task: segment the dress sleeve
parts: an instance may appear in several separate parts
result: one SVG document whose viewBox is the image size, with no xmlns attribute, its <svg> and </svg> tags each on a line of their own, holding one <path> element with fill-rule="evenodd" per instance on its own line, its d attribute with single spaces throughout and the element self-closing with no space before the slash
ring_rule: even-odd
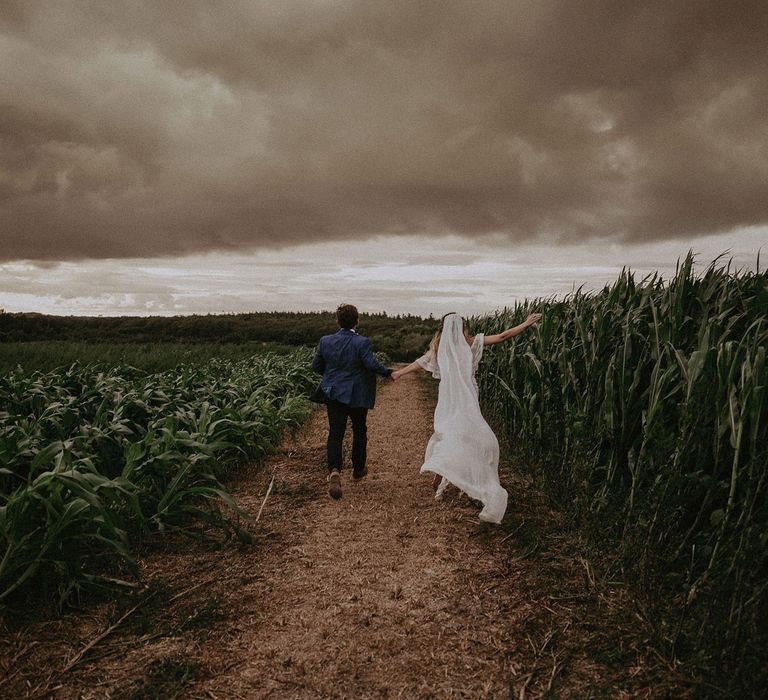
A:
<svg viewBox="0 0 768 700">
<path fill-rule="evenodd" d="M 432 350 L 427 350 L 429 351 L 415 361 L 425 370 L 432 373 L 433 377 L 439 379 L 440 375 L 438 366 Z"/>
<path fill-rule="evenodd" d="M 473 369 L 477 370 L 478 366 L 483 354 L 484 346 L 484 333 L 478 333 L 475 337 L 471 348 L 473 359 Z"/>
</svg>

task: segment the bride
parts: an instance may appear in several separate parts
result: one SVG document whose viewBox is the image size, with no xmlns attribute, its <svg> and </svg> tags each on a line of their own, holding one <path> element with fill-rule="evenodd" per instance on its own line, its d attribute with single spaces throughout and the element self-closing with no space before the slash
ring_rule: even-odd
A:
<svg viewBox="0 0 768 700">
<path fill-rule="evenodd" d="M 436 498 L 440 498 L 446 486 L 451 483 L 469 496 L 484 503 L 478 518 L 487 522 L 500 523 L 506 510 L 508 494 L 500 485 L 498 473 L 499 448 L 497 439 L 481 414 L 478 397 L 478 387 L 474 376 L 482 356 L 484 346 L 500 343 L 515 336 L 538 321 L 542 314 L 532 314 L 521 324 L 495 335 L 478 334 L 472 338 L 465 329 L 462 317 L 455 313 L 450 313 L 442 318 L 441 327 L 436 333 L 426 354 L 407 366 L 392 373 L 392 378 L 397 379 L 413 371 L 426 370 L 439 380 L 438 400 L 434 417 L 434 432 L 427 445 L 424 463 L 419 471 L 435 473 Z"/>
</svg>

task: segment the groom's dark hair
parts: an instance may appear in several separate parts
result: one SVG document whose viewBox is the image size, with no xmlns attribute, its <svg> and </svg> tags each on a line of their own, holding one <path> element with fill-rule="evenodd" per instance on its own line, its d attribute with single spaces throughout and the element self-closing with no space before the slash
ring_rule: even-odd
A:
<svg viewBox="0 0 768 700">
<path fill-rule="evenodd" d="M 346 329 L 350 329 L 356 326 L 358 322 L 359 316 L 357 308 L 355 306 L 348 304 L 342 304 L 337 308 L 336 315 L 337 321 L 340 327 Z"/>
</svg>

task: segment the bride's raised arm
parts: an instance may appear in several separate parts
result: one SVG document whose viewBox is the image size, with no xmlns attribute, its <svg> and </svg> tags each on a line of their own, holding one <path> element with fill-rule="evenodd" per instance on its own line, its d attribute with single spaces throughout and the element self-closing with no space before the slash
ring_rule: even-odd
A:
<svg viewBox="0 0 768 700">
<path fill-rule="evenodd" d="M 487 346 L 500 343 L 510 339 L 520 333 L 540 320 L 542 314 L 538 313 L 534 313 L 529 315 L 523 323 L 508 329 L 498 334 L 492 335 L 485 335 L 483 339 L 483 344 Z"/>
</svg>

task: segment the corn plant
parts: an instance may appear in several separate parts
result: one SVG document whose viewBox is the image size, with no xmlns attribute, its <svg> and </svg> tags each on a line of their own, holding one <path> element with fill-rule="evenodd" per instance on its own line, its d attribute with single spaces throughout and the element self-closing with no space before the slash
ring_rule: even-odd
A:
<svg viewBox="0 0 768 700">
<path fill-rule="evenodd" d="M 285 430 L 297 427 L 308 414 L 308 391 L 313 382 L 309 350 L 288 356 L 267 354 L 236 362 L 217 360 L 154 374 L 126 366 L 81 366 L 77 364 L 45 374 L 18 369 L 0 377 L 0 603 L 38 582 L 56 586 L 62 599 L 85 587 L 131 583 L 108 574 L 116 555 L 127 573 L 138 576 L 131 552 L 147 532 L 174 531 L 195 535 L 203 527 L 220 529 L 226 537 L 249 538 L 239 523 L 243 514 L 221 484 L 224 476 L 234 466 L 260 461 L 278 444 Z"/>
<path fill-rule="evenodd" d="M 626 269 L 613 284 L 596 293 L 577 292 L 564 298 L 526 301 L 487 317 L 471 319 L 475 330 L 492 333 L 517 324 L 535 310 L 545 314 L 539 324 L 509 344 L 489 349 L 478 375 L 484 408 L 508 443 L 528 460 L 541 482 L 568 499 L 587 523 L 613 535 L 623 551 L 627 570 L 645 589 L 669 592 L 682 603 L 680 632 L 691 646 L 727 670 L 766 650 L 768 571 L 768 299 L 768 274 L 735 270 L 716 261 L 697 277 L 693 270 L 693 257 L 689 254 L 668 284 L 655 274 L 638 281 Z"/>
</svg>

